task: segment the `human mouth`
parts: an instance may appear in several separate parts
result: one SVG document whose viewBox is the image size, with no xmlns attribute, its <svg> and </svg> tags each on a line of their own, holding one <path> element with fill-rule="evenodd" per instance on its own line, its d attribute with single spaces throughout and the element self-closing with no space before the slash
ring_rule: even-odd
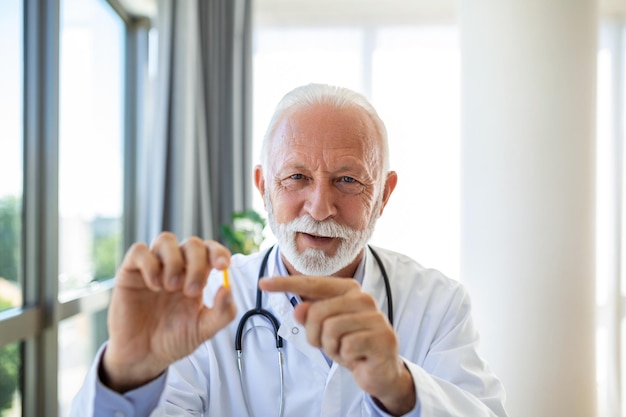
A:
<svg viewBox="0 0 626 417">
<path fill-rule="evenodd" d="M 339 238 L 324 236 L 315 234 L 303 232 L 297 232 L 301 237 L 302 241 L 306 244 L 307 247 L 316 248 L 314 247 L 320 248 L 325 247 L 329 244 Z"/>
<path fill-rule="evenodd" d="M 332 237 L 322 236 L 320 235 L 303 232 L 299 232 L 303 234 L 308 238 L 316 240 L 328 240 L 335 239 Z"/>
</svg>

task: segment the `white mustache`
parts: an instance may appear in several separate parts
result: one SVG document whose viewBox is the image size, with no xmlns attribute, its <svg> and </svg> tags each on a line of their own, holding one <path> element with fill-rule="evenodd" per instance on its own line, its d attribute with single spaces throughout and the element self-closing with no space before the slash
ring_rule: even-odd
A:
<svg viewBox="0 0 626 417">
<path fill-rule="evenodd" d="M 333 220 L 317 221 L 308 215 L 304 215 L 295 219 L 286 225 L 290 232 L 305 233 L 322 237 L 335 238 L 340 238 L 345 239 L 349 238 L 354 231 L 348 227 L 340 224 Z"/>
</svg>

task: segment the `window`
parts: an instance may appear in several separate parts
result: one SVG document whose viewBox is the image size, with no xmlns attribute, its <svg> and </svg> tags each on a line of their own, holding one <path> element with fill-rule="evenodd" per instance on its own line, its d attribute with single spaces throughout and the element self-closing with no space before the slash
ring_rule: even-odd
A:
<svg viewBox="0 0 626 417">
<path fill-rule="evenodd" d="M 79 314 L 62 321 L 59 325 L 59 371 L 58 375 L 59 399 L 59 416 L 66 416 L 69 412 L 69 407 L 73 398 L 80 388 L 87 373 L 94 359 L 95 352 L 107 338 L 106 325 L 106 311 L 90 314 Z"/>
<path fill-rule="evenodd" d="M 60 18 L 59 131 L 59 187 L 58 214 L 59 300 L 64 301 L 73 299 L 91 288 L 98 288 L 100 282 L 113 278 L 123 252 L 123 205 L 124 113 L 126 34 L 126 23 L 105 0 L 62 0 Z M 89 314 L 79 314 L 59 322 L 58 339 L 58 383 L 59 415 L 67 415 L 70 404 L 89 368 L 97 349 L 106 339 L 106 310 Z"/>
<path fill-rule="evenodd" d="M 22 52 L 23 45 L 22 32 L 22 15 L 21 2 L 16 0 L 0 2 L 0 40 L 0 54 L 3 58 L 3 69 L 0 73 L 0 141 L 0 211 L 0 310 L 8 308 L 22 306 L 21 288 L 21 224 L 23 184 L 22 167 L 23 152 L 22 145 Z"/>
<path fill-rule="evenodd" d="M 378 111 L 388 130 L 391 168 L 398 172 L 399 180 L 395 191 L 377 226 L 371 243 L 406 253 L 426 266 L 438 268 L 452 278 L 459 278 L 460 99 L 460 58 L 457 27 L 453 25 L 435 26 L 355 26 L 285 27 L 258 27 L 254 33 L 254 98 L 253 155 L 258 159 L 262 139 L 273 110 L 282 95 L 294 87 L 312 82 L 318 82 L 344 86 L 364 93 Z M 256 196 L 255 209 L 262 211 L 263 207 L 260 197 Z M 397 234 L 398 229 L 408 233 Z"/>
<path fill-rule="evenodd" d="M 102 0 L 62 0 L 61 5 L 59 143 L 59 292 L 62 298 L 97 281 L 113 277 L 122 254 L 123 140 L 125 26 L 123 20 Z"/>
<path fill-rule="evenodd" d="M 0 416 L 13 417 L 21 414 L 20 381 L 21 360 L 19 343 L 12 343 L 0 349 Z"/>
<path fill-rule="evenodd" d="M 22 2 L 18 0 L 0 1 L 0 54 L 3 58 L 2 71 L 0 71 L 0 144 L 0 219 L 0 311 L 19 307 L 23 305 L 22 288 L 22 275 L 21 266 L 23 257 L 21 240 L 22 230 L 23 169 L 22 96 L 23 49 L 22 24 L 23 19 Z M 21 368 L 20 343 L 15 342 L 4 345 L 0 344 L 0 416 L 9 416 L 21 414 L 20 374 Z"/>
<path fill-rule="evenodd" d="M 0 232 L 0 417 L 54 417 L 64 415 L 98 348 L 106 337 L 106 313 L 115 270 L 129 237 L 128 213 L 134 210 L 134 199 L 127 198 L 135 189 L 124 169 L 135 156 L 134 145 L 140 132 L 136 127 L 142 124 L 140 111 L 142 74 L 147 72 L 149 19 L 130 16 L 116 0 L 53 0 L 46 2 L 25 2 L 21 0 L 2 0 L 0 4 L 0 52 L 3 61 L 0 76 Z"/>
<path fill-rule="evenodd" d="M 624 415 L 624 391 L 623 376 L 626 371 L 624 367 L 624 301 L 625 291 L 623 266 L 624 258 L 623 212 L 624 202 L 624 126 L 624 67 L 623 56 L 625 49 L 624 27 L 621 23 L 606 21 L 601 24 L 600 29 L 597 74 L 597 130 L 596 161 L 596 359 L 596 373 L 598 392 L 598 415 L 609 417 Z"/>
</svg>

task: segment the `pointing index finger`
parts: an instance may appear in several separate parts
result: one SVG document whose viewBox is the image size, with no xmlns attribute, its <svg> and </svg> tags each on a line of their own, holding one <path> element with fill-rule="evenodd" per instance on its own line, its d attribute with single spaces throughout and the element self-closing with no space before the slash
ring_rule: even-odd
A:
<svg viewBox="0 0 626 417">
<path fill-rule="evenodd" d="M 298 275 L 292 276 L 282 276 L 259 279 L 259 286 L 263 291 L 274 292 L 288 292 L 296 294 L 304 298 L 314 300 L 318 300 L 330 298 L 342 295 L 350 291 L 360 288 L 358 283 L 354 279 L 348 278 L 326 277 L 321 277 Z"/>
</svg>

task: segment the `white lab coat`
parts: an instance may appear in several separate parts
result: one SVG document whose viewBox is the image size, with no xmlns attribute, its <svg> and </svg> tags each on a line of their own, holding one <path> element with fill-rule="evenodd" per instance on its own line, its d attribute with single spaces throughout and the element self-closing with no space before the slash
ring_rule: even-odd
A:
<svg viewBox="0 0 626 417">
<path fill-rule="evenodd" d="M 419 406 L 408 415 L 425 417 L 480 416 L 505 416 L 503 387 L 475 351 L 478 337 L 471 320 L 469 299 L 462 285 L 434 270 L 426 269 L 408 257 L 386 250 L 375 248 L 385 267 L 390 280 L 394 310 L 394 328 L 399 338 L 399 351 L 414 379 Z M 170 366 L 166 378 L 166 386 L 151 416 L 228 416 L 239 417 L 248 415 L 241 386 L 234 343 L 237 325 L 242 315 L 255 304 L 257 278 L 263 253 L 245 257 L 237 255 L 232 258 L 230 273 L 234 299 L 238 308 L 237 318 L 211 340 L 203 344 L 191 355 Z M 293 307 L 284 293 L 263 293 L 263 306 L 274 314 L 281 324 L 279 333 L 284 339 L 284 364 L 285 416 L 335 416 L 339 417 L 386 415 L 376 408 L 370 397 L 359 388 L 348 370 L 334 363 L 330 367 L 321 351 L 307 343 L 304 329 L 293 318 Z M 277 416 L 280 402 L 280 379 L 274 335 L 269 322 L 258 316 L 251 318 L 243 342 L 244 388 L 255 416 Z M 381 311 L 387 312 L 386 294 L 380 269 L 370 253 L 365 259 L 362 290 L 374 296 Z M 93 402 L 97 369 L 95 363 L 73 405 L 84 417 L 93 415 Z M 205 292 L 205 300 L 209 305 L 221 284 L 221 274 L 214 273 L 209 279 Z M 271 255 L 264 276 L 278 275 L 276 256 Z"/>
</svg>

